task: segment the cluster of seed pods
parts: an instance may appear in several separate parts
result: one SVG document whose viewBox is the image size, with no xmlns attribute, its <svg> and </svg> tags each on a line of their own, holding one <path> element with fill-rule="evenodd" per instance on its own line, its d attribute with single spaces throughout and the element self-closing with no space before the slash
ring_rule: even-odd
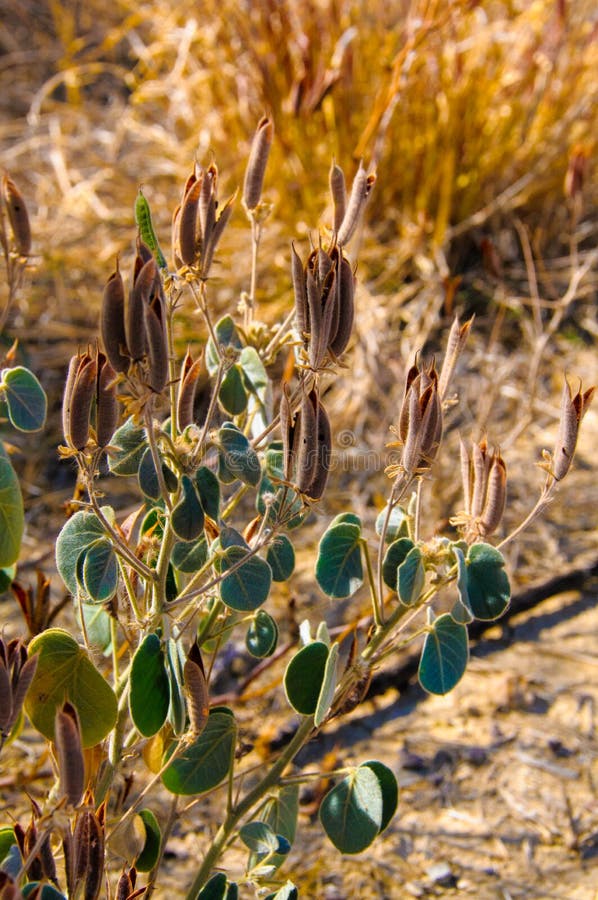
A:
<svg viewBox="0 0 598 900">
<path fill-rule="evenodd" d="M 318 500 L 323 494 L 327 481 L 330 464 L 331 446 L 331 429 L 328 416 L 319 398 L 317 387 L 304 394 L 299 407 L 293 414 L 287 385 L 285 385 L 281 399 L 280 412 L 285 480 L 296 485 L 299 491 L 311 499 Z"/>
<path fill-rule="evenodd" d="M 437 454 L 442 434 L 443 422 L 441 398 L 438 388 L 439 377 L 433 360 L 428 366 L 417 360 L 407 373 L 404 396 L 399 417 L 398 435 L 403 446 L 401 465 L 403 471 L 410 475 L 416 474 L 430 467 Z"/>
<path fill-rule="evenodd" d="M 63 400 L 62 415 L 63 432 L 67 446 L 73 450 L 84 451 L 89 441 L 92 415 L 95 408 L 95 437 L 98 448 L 107 446 L 118 424 L 119 411 L 116 390 L 116 372 L 103 352 L 96 350 L 77 354 L 71 358 L 68 370 Z"/>
<path fill-rule="evenodd" d="M 206 170 L 196 165 L 186 181 L 181 201 L 175 210 L 172 222 L 172 254 L 177 270 L 185 266 L 193 269 L 201 279 L 207 279 L 213 260 L 215 251 L 231 214 L 234 195 L 229 198 L 218 214 L 217 186 L 218 180 L 218 170 L 215 164 L 211 164 Z"/>
<path fill-rule="evenodd" d="M 498 528 L 504 512 L 506 500 L 507 470 L 506 465 L 499 451 L 489 452 L 486 438 L 478 443 L 472 442 L 471 453 L 462 441 L 460 445 L 462 478 L 465 501 L 465 512 L 469 535 L 474 538 L 488 536 Z"/>
</svg>

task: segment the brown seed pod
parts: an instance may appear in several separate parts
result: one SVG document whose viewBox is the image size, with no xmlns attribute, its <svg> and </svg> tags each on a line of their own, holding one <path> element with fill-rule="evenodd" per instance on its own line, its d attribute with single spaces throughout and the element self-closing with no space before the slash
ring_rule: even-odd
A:
<svg viewBox="0 0 598 900">
<path fill-rule="evenodd" d="M 489 475 L 486 499 L 480 522 L 480 528 L 485 536 L 492 534 L 497 528 L 502 518 L 506 502 L 506 494 L 507 472 L 505 463 L 499 453 L 494 453 L 492 460 Z"/>
<path fill-rule="evenodd" d="M 373 183 L 369 184 L 369 177 L 361 164 L 354 178 L 349 199 L 347 205 L 345 214 L 337 233 L 337 243 L 342 246 L 346 245 L 353 235 L 356 229 Z"/>
<path fill-rule="evenodd" d="M 337 279 L 337 312 L 336 323 L 333 319 L 329 349 L 336 358 L 340 357 L 347 347 L 351 337 L 354 321 L 354 301 L 355 279 L 350 262 L 342 255 L 338 269 L 339 275 Z"/>
<path fill-rule="evenodd" d="M 153 255 L 151 249 L 143 242 L 138 235 L 136 242 L 136 255 L 134 263 L 133 280 L 133 284 L 135 284 L 140 273 L 144 265 L 151 259 L 153 259 Z"/>
<path fill-rule="evenodd" d="M 286 481 L 291 481 L 293 476 L 294 466 L 294 448 L 295 426 L 295 418 L 292 413 L 291 408 L 288 384 L 284 383 L 282 387 L 282 391 L 280 403 L 280 420 L 283 449 L 284 477 Z"/>
<path fill-rule="evenodd" d="M 464 347 L 472 325 L 474 320 L 473 316 L 462 325 L 457 317 L 455 317 L 449 333 L 447 344 L 447 348 L 440 374 L 438 388 L 441 400 L 446 396 L 449 384 L 459 357 Z"/>
<path fill-rule="evenodd" d="M 50 837 L 48 834 L 40 844 L 38 853 L 43 875 L 46 879 L 58 886 L 57 872 L 56 865 L 51 846 Z"/>
<path fill-rule="evenodd" d="M 98 374 L 96 408 L 96 434 L 98 446 L 103 447 L 108 445 L 117 427 L 119 416 L 119 409 L 115 383 L 116 373 L 103 353 L 98 353 Z"/>
<path fill-rule="evenodd" d="M 474 442 L 472 448 L 472 469 L 473 481 L 471 505 L 471 515 L 475 518 L 479 518 L 483 510 L 486 497 L 489 470 L 491 463 L 491 457 L 488 453 L 488 447 L 485 437 L 479 444 Z"/>
<path fill-rule="evenodd" d="M 78 717 L 75 707 L 67 701 L 62 708 L 57 711 L 55 719 L 55 734 L 54 738 L 60 785 L 60 794 L 66 798 L 68 805 L 79 806 L 84 790 L 84 763 L 80 729 Z"/>
<path fill-rule="evenodd" d="M 204 247 L 202 256 L 201 271 L 202 278 L 207 278 L 212 264 L 214 255 L 223 233 L 232 213 L 234 200 L 237 194 L 233 194 L 226 202 L 222 208 L 222 210 L 212 229 L 208 246 Z"/>
<path fill-rule="evenodd" d="M 253 140 L 245 175 L 243 191 L 243 202 L 248 211 L 256 208 L 260 201 L 263 187 L 263 183 L 273 137 L 273 122 L 267 117 L 262 117 L 258 124 Z"/>
<path fill-rule="evenodd" d="M 337 236 L 346 213 L 347 198 L 345 178 L 342 168 L 335 163 L 333 163 L 330 170 L 329 177 L 329 185 L 334 208 L 334 231 Z"/>
<path fill-rule="evenodd" d="M 24 198 L 14 181 L 5 173 L 2 179 L 2 195 L 6 209 L 16 249 L 20 255 L 25 256 L 29 255 L 31 248 L 31 233 L 28 213 Z"/>
<path fill-rule="evenodd" d="M 90 817 L 88 836 L 89 834 L 88 868 L 87 877 L 85 883 L 84 900 L 95 900 L 99 897 L 103 882 L 104 876 L 104 829 L 97 816 L 91 812 Z"/>
<path fill-rule="evenodd" d="M 311 484 L 305 493 L 313 500 L 319 500 L 323 495 L 327 482 L 329 473 L 331 456 L 331 428 L 328 416 L 322 404 L 318 399 L 317 418 L 318 425 L 317 436 L 317 457 L 315 474 Z"/>
<path fill-rule="evenodd" d="M 313 480 L 316 473 L 318 462 L 318 399 L 315 389 L 308 394 L 303 396 L 296 423 L 297 437 L 295 454 L 296 458 L 296 481 L 298 489 L 302 492 L 306 492 Z"/>
<path fill-rule="evenodd" d="M 66 421 L 65 437 L 68 444 L 78 450 L 83 450 L 88 443 L 91 406 L 96 394 L 97 364 L 95 359 L 88 352 L 79 358 L 79 362 L 69 402 L 65 393 L 65 402 L 67 402 L 67 411 L 64 417 Z"/>
<path fill-rule="evenodd" d="M 292 278 L 294 290 L 296 325 L 297 330 L 301 339 L 305 341 L 305 336 L 309 331 L 309 311 L 307 302 L 306 281 L 306 274 L 302 261 L 297 253 L 293 244 L 291 245 L 292 255 Z"/>
<path fill-rule="evenodd" d="M 202 247 L 206 248 L 210 243 L 216 219 L 216 188 L 218 175 L 218 171 L 215 164 L 211 164 L 205 172 L 203 178 L 202 188 L 199 200 L 199 219 L 201 234 Z"/>
<path fill-rule="evenodd" d="M 319 361 L 318 356 L 318 350 L 322 343 L 322 313 L 321 296 L 315 278 L 308 267 L 306 274 L 307 307 L 309 312 L 309 363 L 312 369 L 317 370 Z"/>
<path fill-rule="evenodd" d="M 203 731 L 207 723 L 209 715 L 209 696 L 208 687 L 200 651 L 196 641 L 191 647 L 183 669 L 185 690 L 187 699 L 187 708 L 192 732 L 197 736 Z"/>
<path fill-rule="evenodd" d="M 198 381 L 202 370 L 202 359 L 200 356 L 194 363 L 188 350 L 182 365 L 181 374 L 179 385 L 177 403 L 177 415 L 179 428 L 183 430 L 193 422 L 193 417 L 194 403 Z"/>
<path fill-rule="evenodd" d="M 73 389 L 81 359 L 81 356 L 78 354 L 70 358 L 63 396 L 62 411 L 62 427 L 65 443 L 71 445 L 70 434 L 70 413 Z"/>
<path fill-rule="evenodd" d="M 125 294 L 123 280 L 117 263 L 116 269 L 110 277 L 105 287 L 102 300 L 100 327 L 102 340 L 105 352 L 112 366 L 116 372 L 126 373 L 129 366 L 129 354 L 127 346 L 125 327 Z"/>
<path fill-rule="evenodd" d="M 120 877 L 117 883 L 116 895 L 115 900 L 128 900 L 129 896 L 133 890 L 133 885 L 130 877 L 127 872 L 123 872 Z"/>
<path fill-rule="evenodd" d="M 183 200 L 180 211 L 178 229 L 178 245 L 180 256 L 184 264 L 190 266 L 194 265 L 201 247 L 201 234 L 198 228 L 198 213 L 199 201 L 202 190 L 203 176 L 193 182 Z"/>
<path fill-rule="evenodd" d="M 163 319 L 163 306 L 157 297 L 157 301 L 145 307 L 145 325 L 148 341 L 149 371 L 149 385 L 155 393 L 161 393 L 168 381 L 168 346 L 165 325 Z"/>
<path fill-rule="evenodd" d="M 127 344 L 131 357 L 135 361 L 141 360 L 147 351 L 147 337 L 144 325 L 144 310 L 148 306 L 153 290 L 158 267 L 152 255 L 143 265 L 136 278 L 132 289 L 129 294 L 126 321 Z"/>
<path fill-rule="evenodd" d="M 338 307 L 338 302 L 336 283 L 336 271 L 332 268 L 327 275 L 322 287 L 322 294 L 321 298 L 322 308 L 322 313 L 321 332 L 319 338 L 319 343 L 317 348 L 318 368 L 324 361 L 330 341 L 334 317 Z"/>
<path fill-rule="evenodd" d="M 171 225 L 171 252 L 175 268 L 178 269 L 182 267 L 183 263 L 181 256 L 180 245 L 180 220 L 181 204 L 178 204 L 173 213 Z"/>
</svg>

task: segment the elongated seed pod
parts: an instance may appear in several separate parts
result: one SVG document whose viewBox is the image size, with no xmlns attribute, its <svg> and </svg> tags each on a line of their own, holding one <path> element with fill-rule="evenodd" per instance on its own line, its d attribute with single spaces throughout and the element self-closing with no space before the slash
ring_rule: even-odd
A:
<svg viewBox="0 0 598 900">
<path fill-rule="evenodd" d="M 180 245 L 180 223 L 181 203 L 175 209 L 172 216 L 171 233 L 171 252 L 175 268 L 178 269 L 182 267 L 183 263 L 181 256 Z"/>
<path fill-rule="evenodd" d="M 406 400 L 408 407 L 408 424 L 407 433 L 404 443 L 402 457 L 402 464 L 405 471 L 410 474 L 414 473 L 418 466 L 421 456 L 421 432 L 422 410 L 420 402 L 417 378 L 410 386 Z"/>
<path fill-rule="evenodd" d="M 80 361 L 71 395 L 67 425 L 67 432 L 71 445 L 78 450 L 83 450 L 88 444 L 91 406 L 96 394 L 97 367 L 96 360 L 86 353 Z"/>
<path fill-rule="evenodd" d="M 101 892 L 104 876 L 104 829 L 98 818 L 95 814 L 90 814 L 89 829 L 89 851 L 88 858 L 89 862 L 87 876 L 85 883 L 84 900 L 97 900 Z"/>
<path fill-rule="evenodd" d="M 254 136 L 244 179 L 243 200 L 245 207 L 249 210 L 255 209 L 260 201 L 263 187 L 263 183 L 273 137 L 273 122 L 267 117 L 263 117 L 259 122 Z"/>
<path fill-rule="evenodd" d="M 62 426 L 65 443 L 71 445 L 70 430 L 70 414 L 72 399 L 72 394 L 77 374 L 82 356 L 78 354 L 70 358 L 63 396 L 62 411 Z"/>
<path fill-rule="evenodd" d="M 323 495 L 327 482 L 329 473 L 331 457 L 331 428 L 329 419 L 322 403 L 318 401 L 317 418 L 318 423 L 317 440 L 317 461 L 315 474 L 311 484 L 305 492 L 312 500 L 319 500 Z"/>
<path fill-rule="evenodd" d="M 38 853 L 43 875 L 46 879 L 58 886 L 58 882 L 56 865 L 51 847 L 50 836 L 47 834 L 40 844 Z"/>
<path fill-rule="evenodd" d="M 333 262 L 329 254 L 325 252 L 321 246 L 318 249 L 316 258 L 317 264 L 317 268 L 314 274 L 318 284 L 322 284 L 333 267 Z"/>
<path fill-rule="evenodd" d="M 210 243 L 216 219 L 216 202 L 215 198 L 218 173 L 215 164 L 211 164 L 204 174 L 202 186 L 199 201 L 199 221 L 201 233 L 202 247 L 206 248 Z"/>
<path fill-rule="evenodd" d="M 98 356 L 98 381 L 96 411 L 96 432 L 98 447 L 104 447 L 108 445 L 117 427 L 119 416 L 119 409 L 115 384 L 116 372 L 101 352 Z"/>
<path fill-rule="evenodd" d="M 133 886 L 129 875 L 127 872 L 123 872 L 119 878 L 117 885 L 115 900 L 128 900 L 130 894 L 133 890 Z"/>
<path fill-rule="evenodd" d="M 155 393 L 161 393 L 168 380 L 168 349 L 167 338 L 163 320 L 161 303 L 155 303 L 145 307 L 145 323 L 148 341 L 149 371 L 149 385 Z"/>
<path fill-rule="evenodd" d="M 319 290 L 314 277 L 309 269 L 306 271 L 306 282 L 307 304 L 309 312 L 309 320 L 310 324 L 309 333 L 309 362 L 312 369 L 316 370 L 318 367 L 318 349 L 321 345 L 322 327 L 322 312 L 320 291 Z"/>
<path fill-rule="evenodd" d="M 331 330 L 331 336 L 329 344 L 329 349 L 334 356 L 339 358 L 346 349 L 350 340 L 353 328 L 355 311 L 354 302 L 355 278 L 349 261 L 342 255 L 338 271 L 337 302 L 338 315 L 336 319 L 336 328 L 334 321 Z"/>
<path fill-rule="evenodd" d="M 472 490 L 472 483 L 471 463 L 468 450 L 466 445 L 460 436 L 460 467 L 464 499 L 464 509 L 466 514 L 470 514 L 471 510 Z"/>
<path fill-rule="evenodd" d="M 158 265 L 162 269 L 167 269 L 167 264 L 159 244 L 152 221 L 150 206 L 141 189 L 139 189 L 135 204 L 135 219 L 141 239 L 150 249 Z"/>
<path fill-rule="evenodd" d="M 399 417 L 399 434 L 401 441 L 405 442 L 407 438 L 409 421 L 410 387 L 417 381 L 415 388 L 417 396 L 419 396 L 419 387 L 420 377 L 417 365 L 412 365 L 407 373 L 405 391 Z"/>
<path fill-rule="evenodd" d="M 200 652 L 195 641 L 191 648 L 183 669 L 185 689 L 187 700 L 187 708 L 192 732 L 196 735 L 201 734 L 207 723 L 209 715 L 209 698 L 208 687 Z"/>
<path fill-rule="evenodd" d="M 488 475 L 491 459 L 487 452 L 487 443 L 484 438 L 479 444 L 474 442 L 472 449 L 472 463 L 473 483 L 471 507 L 471 515 L 476 518 L 481 516 L 485 501 L 487 489 Z"/>
<path fill-rule="evenodd" d="M 233 204 L 237 193 L 228 198 L 211 232 L 210 241 L 207 247 L 203 250 L 201 266 L 201 275 L 204 280 L 208 276 L 216 250 L 233 210 Z"/>
<path fill-rule="evenodd" d="M 69 702 L 65 702 L 62 708 L 57 711 L 55 719 L 55 734 L 54 738 L 58 768 L 61 795 L 65 797 L 69 805 L 78 806 L 81 800 L 84 789 L 84 763 L 79 722 L 76 710 Z"/>
<path fill-rule="evenodd" d="M 38 839 L 38 831 L 32 819 L 27 829 L 25 835 L 25 858 L 29 858 L 29 862 L 27 866 L 27 870 L 28 878 L 35 881 L 41 880 L 43 876 L 43 872 L 36 846 Z"/>
<path fill-rule="evenodd" d="M 334 231 L 337 236 L 346 213 L 347 198 L 345 178 L 342 168 L 335 163 L 333 163 L 330 170 L 329 177 L 329 185 L 333 203 L 334 211 Z"/>
<path fill-rule="evenodd" d="M 449 333 L 447 344 L 447 348 L 439 378 L 439 384 L 438 388 L 441 399 L 445 397 L 459 357 L 465 345 L 470 330 L 473 323 L 474 318 L 473 316 L 462 325 L 457 317 L 455 317 Z"/>
<path fill-rule="evenodd" d="M 291 269 L 294 292 L 295 309 L 296 327 L 301 339 L 305 342 L 305 336 L 309 331 L 309 313 L 307 301 L 306 284 L 306 276 L 303 264 L 293 245 L 291 245 L 292 257 L 292 265 Z"/>
<path fill-rule="evenodd" d="M 8 735 L 11 729 L 12 715 L 13 706 L 11 682 L 6 664 L 4 660 L 0 660 L 0 734 L 4 736 Z"/>
<path fill-rule="evenodd" d="M 31 248 L 31 233 L 28 213 L 24 198 L 14 181 L 6 173 L 2 179 L 2 194 L 8 217 L 16 249 L 20 255 L 25 256 L 29 255 Z"/>
<path fill-rule="evenodd" d="M 147 337 L 144 325 L 144 310 L 148 306 L 153 287 L 157 269 L 153 255 L 141 268 L 129 296 L 126 321 L 127 344 L 133 361 L 140 361 L 147 351 Z"/>
<path fill-rule="evenodd" d="M 202 358 L 198 358 L 194 363 L 188 349 L 182 365 L 177 400 L 177 415 L 179 428 L 183 430 L 193 422 L 193 417 L 194 403 L 197 385 L 202 369 Z"/>
<path fill-rule="evenodd" d="M 194 265 L 201 247 L 201 234 L 198 228 L 198 213 L 199 201 L 202 190 L 203 176 L 192 184 L 182 203 L 179 217 L 178 236 L 180 256 L 184 264 L 190 266 Z"/>
<path fill-rule="evenodd" d="M 357 227 L 368 196 L 368 177 L 366 172 L 361 163 L 353 181 L 350 196 L 346 207 L 346 211 L 341 224 L 337 232 L 337 243 L 342 246 L 346 245 L 353 235 Z"/>
<path fill-rule="evenodd" d="M 136 243 L 136 256 L 134 261 L 133 284 L 135 284 L 140 273 L 144 265 L 148 262 L 153 259 L 153 255 L 151 249 L 143 242 L 138 235 Z"/>
<path fill-rule="evenodd" d="M 286 481 L 291 481 L 293 477 L 294 467 L 294 436 L 295 422 L 291 409 L 288 384 L 283 384 L 280 405 L 280 421 L 283 450 L 284 477 Z"/>
<path fill-rule="evenodd" d="M 333 268 L 327 275 L 322 288 L 322 294 L 321 298 L 322 308 L 322 312 L 321 329 L 318 341 L 317 352 L 317 369 L 324 361 L 329 344 L 333 321 L 337 306 L 336 272 Z"/>
<path fill-rule="evenodd" d="M 499 453 L 495 453 L 493 457 L 488 478 L 487 496 L 481 518 L 480 525 L 485 536 L 492 534 L 499 525 L 503 515 L 506 502 L 506 492 L 507 472 L 505 464 Z"/>
<path fill-rule="evenodd" d="M 18 676 L 18 680 L 15 685 L 13 674 L 12 697 L 12 705 L 10 729 L 14 726 L 22 707 L 28 690 L 36 671 L 38 659 L 38 655 L 34 653 L 23 665 L 20 669 Z"/>
<path fill-rule="evenodd" d="M 298 489 L 302 492 L 306 491 L 313 481 L 316 472 L 318 460 L 318 445 L 317 441 L 318 435 L 318 401 L 315 389 L 310 394 L 303 396 L 298 416 L 298 435 L 296 455 L 296 481 Z"/>
<path fill-rule="evenodd" d="M 116 372 L 126 373 L 129 366 L 129 354 L 127 346 L 125 327 L 125 293 L 123 280 L 117 263 L 117 267 L 110 277 L 104 289 L 102 301 L 100 327 L 103 346 L 107 357 Z"/>
<path fill-rule="evenodd" d="M 420 443 L 421 455 L 420 466 L 429 466 L 436 457 L 442 432 L 442 408 L 436 382 L 435 380 L 426 390 L 426 396 L 419 401 L 424 404 L 424 410 L 422 418 Z"/>
</svg>

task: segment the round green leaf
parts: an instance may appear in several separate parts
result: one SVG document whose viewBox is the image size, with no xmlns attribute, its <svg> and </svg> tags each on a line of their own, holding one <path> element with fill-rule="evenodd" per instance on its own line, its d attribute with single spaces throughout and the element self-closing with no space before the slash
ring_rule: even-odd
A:
<svg viewBox="0 0 598 900">
<path fill-rule="evenodd" d="M 418 676 L 420 684 L 429 693 L 443 695 L 452 690 L 464 674 L 467 664 L 469 652 L 468 645 L 468 634 L 465 625 L 458 623 L 447 613 L 436 619 L 425 639 L 419 666 Z"/>
<path fill-rule="evenodd" d="M 3 370 L 0 376 L 8 411 L 9 418 L 13 426 L 22 432 L 34 432 L 39 430 L 44 426 L 47 410 L 47 399 L 44 391 L 35 375 L 27 369 L 21 366 Z"/>
<path fill-rule="evenodd" d="M 219 785 L 228 774 L 233 758 L 236 740 L 236 725 L 233 717 L 226 711 L 212 709 L 210 713 L 205 729 L 194 741 L 186 745 L 181 752 L 164 771 L 162 778 L 164 784 L 170 792 L 179 795 L 201 794 Z"/>
<path fill-rule="evenodd" d="M 363 573 L 361 557 L 361 531 L 359 525 L 348 523 L 341 523 L 328 529 L 323 536 L 319 545 L 315 572 L 318 583 L 324 592 L 329 596 L 336 599 L 344 599 L 355 593 L 363 583 Z"/>
<path fill-rule="evenodd" d="M 504 559 L 499 551 L 491 545 L 484 543 L 477 543 L 470 546 L 466 562 L 467 568 L 466 582 L 469 606 L 475 618 L 487 621 L 499 618 L 506 610 L 510 601 L 510 587 L 508 577 L 504 569 Z"/>
<path fill-rule="evenodd" d="M 268 824 L 262 821 L 252 821 L 242 826 L 239 830 L 239 836 L 245 845 L 252 851 L 260 855 L 264 855 L 277 852 L 285 852 L 280 850 L 278 837 L 272 830 Z M 288 846 L 287 853 L 290 846 L 287 841 L 285 846 Z"/>
<path fill-rule="evenodd" d="M 415 546 L 412 540 L 408 538 L 400 538 L 389 545 L 384 557 L 382 571 L 384 581 L 393 591 L 397 591 L 397 575 L 399 566 L 403 563 L 408 553 Z"/>
<path fill-rule="evenodd" d="M 56 541 L 56 560 L 58 571 L 71 594 L 76 595 L 78 590 L 77 575 L 77 562 L 83 551 L 85 551 L 100 538 L 104 538 L 104 530 L 102 524 L 94 513 L 78 511 L 68 520 L 61 530 Z"/>
<path fill-rule="evenodd" d="M 229 608 L 244 612 L 251 612 L 263 604 L 267 598 L 270 590 L 272 578 L 272 572 L 268 563 L 256 556 L 252 556 L 234 571 L 224 577 L 220 584 L 220 595 L 222 600 Z M 221 572 L 226 572 L 241 561 L 248 553 L 243 547 L 230 546 L 223 553 L 221 560 Z"/>
<path fill-rule="evenodd" d="M 116 555 L 110 541 L 104 538 L 97 541 L 84 551 L 83 574 L 83 586 L 88 596 L 94 601 L 100 603 L 105 602 L 114 596 L 118 585 L 118 577 L 119 573 Z"/>
<path fill-rule="evenodd" d="M 222 382 L 218 396 L 219 403 L 225 411 L 231 415 L 240 415 L 247 407 L 248 398 L 244 383 L 242 372 L 237 365 L 233 365 L 226 374 Z"/>
<path fill-rule="evenodd" d="M 374 771 L 368 766 L 358 768 L 333 788 L 324 798 L 321 805 L 319 815 L 321 823 L 329 839 L 340 852 L 346 854 L 354 854 L 362 852 L 371 844 L 381 829 L 383 818 L 383 797 L 379 779 Z"/>
<path fill-rule="evenodd" d="M 237 350 L 241 350 L 242 344 L 235 323 L 230 315 L 225 315 L 216 324 L 214 330 L 218 345 L 223 348 L 233 348 Z M 211 375 L 215 375 L 218 369 L 219 363 L 219 357 L 213 342 L 212 338 L 210 338 L 207 345 L 205 358 L 208 371 Z"/>
<path fill-rule="evenodd" d="M 18 478 L 7 455 L 0 441 L 0 566 L 9 567 L 16 561 L 19 555 L 24 526 L 24 508 Z"/>
<path fill-rule="evenodd" d="M 137 649 L 132 661 L 130 677 L 129 706 L 133 722 L 138 731 L 145 737 L 150 737 L 157 733 L 164 723 L 168 712 L 170 700 L 170 690 L 163 648 L 157 634 L 152 633 L 147 635 Z"/>
<path fill-rule="evenodd" d="M 135 861 L 135 868 L 141 872 L 148 872 L 152 870 L 158 860 L 160 852 L 162 838 L 159 826 L 156 818 L 152 811 L 148 809 L 143 809 L 138 813 L 144 824 L 146 834 L 146 838 L 144 846 L 141 852 Z"/>
<path fill-rule="evenodd" d="M 120 476 L 128 476 L 137 475 L 142 458 L 148 447 L 147 438 L 145 430 L 134 423 L 132 419 L 128 419 L 114 434 L 111 441 L 108 462 L 109 468 L 112 474 Z"/>
<path fill-rule="evenodd" d="M 287 698 L 291 706 L 298 712 L 304 715 L 310 715 L 315 713 L 324 679 L 329 652 L 328 647 L 323 642 L 314 641 L 298 651 L 288 664 L 284 677 L 284 685 Z"/>
<path fill-rule="evenodd" d="M 205 563 L 208 556 L 206 537 L 202 535 L 198 542 L 178 542 L 175 546 L 173 550 L 171 559 L 174 566 L 177 570 L 185 574 L 192 574 L 199 570 Z"/>
<path fill-rule="evenodd" d="M 264 658 L 270 656 L 274 651 L 276 647 L 278 639 L 278 627 L 274 619 L 267 613 L 263 610 L 259 609 L 250 624 L 246 636 L 246 646 L 251 655 L 258 658 Z"/>
<path fill-rule="evenodd" d="M 158 500 L 161 494 L 159 482 L 152 454 L 149 447 L 143 454 L 141 458 L 137 475 L 139 486 L 143 494 L 151 500 Z"/>
<path fill-rule="evenodd" d="M 371 760 L 362 763 L 360 767 L 366 766 L 372 770 L 378 779 L 379 784 L 382 792 L 382 821 L 380 827 L 380 833 L 386 829 L 395 814 L 398 803 L 398 798 L 399 794 L 397 780 L 391 769 L 382 763 L 376 760 Z"/>
<path fill-rule="evenodd" d="M 350 513 L 343 513 L 335 516 L 329 526 L 330 529 L 336 525 L 346 523 L 356 525 L 361 529 L 361 520 L 359 516 L 353 513 L 349 512 Z"/>
<path fill-rule="evenodd" d="M 239 364 L 242 370 L 245 383 L 247 390 L 254 394 L 264 404 L 269 381 L 266 370 L 258 353 L 253 346 L 243 348 L 239 360 Z"/>
<path fill-rule="evenodd" d="M 0 865 L 5 858 L 9 851 L 11 846 L 16 845 L 16 839 L 13 827 L 11 826 L 2 826 L 0 829 Z"/>
<path fill-rule="evenodd" d="M 409 537 L 408 520 L 407 516 L 404 510 L 401 506 L 395 506 L 391 513 L 385 536 L 385 543 L 391 543 L 402 537 Z M 384 523 L 387 513 L 387 507 L 384 508 L 377 517 L 375 525 L 376 534 L 381 535 Z"/>
<path fill-rule="evenodd" d="M 48 629 L 33 639 L 29 646 L 29 654 L 39 653 L 36 671 L 25 700 L 25 709 L 35 728 L 50 740 L 54 740 L 54 722 L 57 709 L 67 700 L 76 707 L 80 721 L 83 747 L 90 747 L 100 742 L 115 725 L 117 713 L 117 702 L 114 692 L 92 663 L 85 651 L 67 632 L 60 629 Z"/>
<path fill-rule="evenodd" d="M 404 605 L 409 606 L 417 600 L 423 588 L 425 579 L 425 572 L 422 560 L 422 554 L 420 549 L 415 545 L 407 554 L 402 564 L 398 567 L 397 574 L 397 583 L 396 588 L 400 600 Z"/>
<path fill-rule="evenodd" d="M 194 541 L 201 535 L 204 525 L 204 512 L 193 483 L 188 476 L 182 475 L 182 497 L 173 509 L 171 519 L 172 528 L 179 539 L 188 542 Z"/>
<path fill-rule="evenodd" d="M 230 483 L 237 478 L 249 486 L 257 486 L 261 478 L 261 469 L 259 459 L 245 435 L 231 423 L 225 423 L 218 433 L 219 458 L 218 477 L 221 482 Z"/>
<path fill-rule="evenodd" d="M 215 521 L 218 521 L 220 514 L 220 484 L 215 474 L 207 466 L 201 466 L 195 474 L 195 485 L 201 501 L 202 506 L 206 514 Z"/>
<path fill-rule="evenodd" d="M 223 872 L 219 872 L 212 876 L 201 890 L 197 896 L 197 900 L 227 900 L 227 880 L 226 876 Z"/>
<path fill-rule="evenodd" d="M 293 572 L 295 565 L 295 554 L 293 545 L 286 535 L 277 535 L 268 548 L 266 559 L 272 570 L 272 577 L 275 582 L 283 582 L 287 580 Z"/>
</svg>

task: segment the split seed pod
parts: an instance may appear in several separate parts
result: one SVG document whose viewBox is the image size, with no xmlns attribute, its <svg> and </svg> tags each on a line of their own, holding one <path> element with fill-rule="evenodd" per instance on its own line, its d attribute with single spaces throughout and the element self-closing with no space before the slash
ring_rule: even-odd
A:
<svg viewBox="0 0 598 900">
<path fill-rule="evenodd" d="M 318 432 L 318 399 L 315 389 L 308 395 L 304 395 L 301 404 L 298 414 L 298 426 L 296 423 L 296 445 L 294 449 L 296 457 L 296 481 L 299 491 L 306 492 L 312 483 L 317 470 L 318 454 L 317 436 Z"/>
<path fill-rule="evenodd" d="M 20 255 L 25 256 L 29 255 L 31 248 L 31 233 L 28 213 L 24 198 L 14 182 L 6 173 L 2 179 L 2 196 L 6 209 L 16 249 Z"/>
<path fill-rule="evenodd" d="M 184 264 L 190 266 L 194 265 L 198 254 L 201 250 L 201 234 L 198 229 L 198 212 L 200 195 L 202 190 L 203 175 L 193 182 L 183 200 L 178 219 L 178 252 Z"/>
<path fill-rule="evenodd" d="M 317 405 L 317 415 L 316 462 L 315 473 L 312 481 L 305 493 L 313 500 L 319 500 L 323 495 L 327 482 L 330 468 L 331 450 L 331 428 L 329 419 L 323 405 L 318 398 Z"/>
<path fill-rule="evenodd" d="M 104 354 L 100 352 L 98 356 L 98 372 L 96 406 L 96 434 L 98 446 L 103 447 L 108 445 L 117 427 L 119 416 L 119 409 L 116 390 L 116 373 Z"/>
<path fill-rule="evenodd" d="M 200 356 L 194 363 L 189 351 L 188 349 L 182 365 L 178 392 L 177 405 L 177 415 L 179 428 L 183 430 L 193 422 L 194 403 L 198 381 L 202 370 L 202 360 Z"/>
<path fill-rule="evenodd" d="M 90 415 L 92 403 L 96 394 L 97 366 L 96 358 L 87 353 L 72 358 L 69 367 L 63 402 L 63 427 L 66 444 L 77 450 L 82 450 L 86 447 L 89 437 Z"/>
<path fill-rule="evenodd" d="M 79 806 L 84 790 L 84 762 L 79 721 L 76 709 L 69 702 L 65 702 L 62 708 L 57 711 L 55 719 L 55 743 L 60 785 L 60 793 L 66 798 L 68 805 Z"/>
<path fill-rule="evenodd" d="M 247 167 L 245 174 L 243 193 L 243 201 L 247 210 L 252 210 L 256 208 L 260 201 L 263 187 L 263 183 L 273 137 L 273 122 L 267 117 L 263 117 L 258 124 L 253 140 Z"/>
<path fill-rule="evenodd" d="M 160 297 L 157 294 L 151 304 L 144 307 L 145 319 L 145 329 L 147 334 L 149 365 L 149 384 L 153 391 L 158 394 L 162 392 L 168 381 L 168 347 L 164 315 L 164 307 Z"/>
<path fill-rule="evenodd" d="M 568 472 L 572 462 L 577 443 L 579 427 L 583 418 L 590 404 L 595 390 L 594 386 L 582 393 L 581 381 L 577 393 L 573 396 L 567 379 L 565 379 L 561 400 L 561 405 L 558 435 L 552 459 L 551 474 L 556 481 L 562 480 Z"/>
<path fill-rule="evenodd" d="M 105 287 L 102 301 L 100 329 L 104 349 L 110 363 L 116 372 L 127 373 L 129 365 L 129 353 L 127 345 L 125 326 L 125 293 L 123 280 L 117 263 L 117 267 L 110 277 Z"/>
</svg>

